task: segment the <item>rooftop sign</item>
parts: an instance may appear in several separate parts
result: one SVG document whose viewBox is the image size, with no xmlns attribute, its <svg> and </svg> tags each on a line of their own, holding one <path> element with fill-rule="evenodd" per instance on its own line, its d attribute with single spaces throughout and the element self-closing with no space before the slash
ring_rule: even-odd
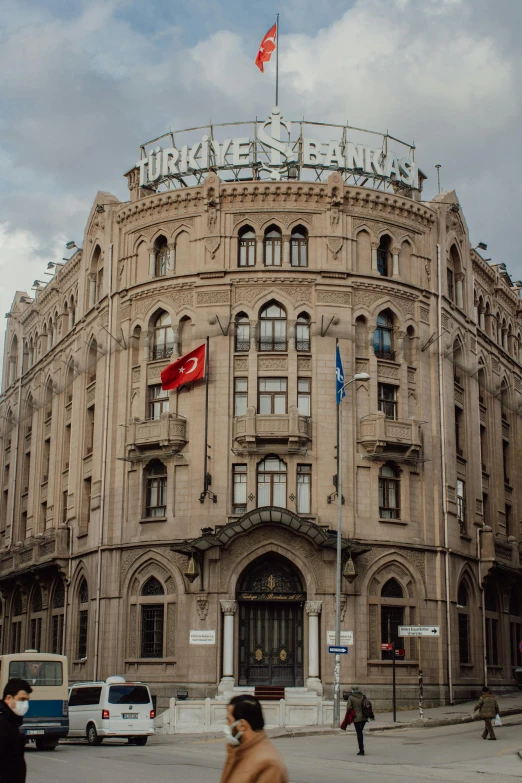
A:
<svg viewBox="0 0 522 783">
<path fill-rule="evenodd" d="M 385 134 L 344 126 L 302 121 L 292 122 L 284 120 L 276 106 L 267 121 L 217 125 L 171 132 L 141 146 L 141 158 L 137 163 L 140 175 L 140 186 L 158 190 L 162 184 L 167 187 L 183 187 L 199 183 L 209 171 L 222 172 L 221 179 L 233 181 L 250 180 L 302 180 L 323 181 L 331 171 L 341 171 L 347 184 L 369 185 L 380 189 L 407 192 L 417 187 L 417 180 L 413 146 Z M 360 136 L 366 136 L 369 143 L 362 143 Z M 235 128 L 242 135 L 231 135 Z M 375 136 L 379 136 L 379 145 L 375 145 Z"/>
</svg>

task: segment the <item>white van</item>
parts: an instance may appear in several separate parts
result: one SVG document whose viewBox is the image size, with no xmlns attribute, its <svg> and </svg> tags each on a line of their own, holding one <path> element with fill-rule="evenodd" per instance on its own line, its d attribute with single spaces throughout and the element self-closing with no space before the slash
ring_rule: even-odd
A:
<svg viewBox="0 0 522 783">
<path fill-rule="evenodd" d="M 69 737 L 85 737 L 90 745 L 99 745 L 105 737 L 118 737 L 125 738 L 138 745 L 145 745 L 149 736 L 154 734 L 154 711 L 151 694 L 148 686 L 140 682 L 127 682 L 124 677 L 111 676 L 104 682 L 77 682 L 69 688 Z"/>
</svg>

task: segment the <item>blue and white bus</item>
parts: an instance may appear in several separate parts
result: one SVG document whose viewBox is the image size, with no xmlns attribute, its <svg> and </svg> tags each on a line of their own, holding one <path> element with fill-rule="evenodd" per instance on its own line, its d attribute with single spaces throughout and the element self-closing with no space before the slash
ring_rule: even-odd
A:
<svg viewBox="0 0 522 783">
<path fill-rule="evenodd" d="M 22 678 L 31 685 L 32 691 L 28 711 L 20 728 L 21 733 L 25 734 L 28 740 L 34 740 L 38 749 L 53 749 L 57 746 L 59 739 L 67 736 L 69 728 L 68 711 L 68 674 L 67 657 L 28 650 L 23 653 L 0 655 L 0 688 L 2 693 L 7 681 L 12 678 Z"/>
</svg>

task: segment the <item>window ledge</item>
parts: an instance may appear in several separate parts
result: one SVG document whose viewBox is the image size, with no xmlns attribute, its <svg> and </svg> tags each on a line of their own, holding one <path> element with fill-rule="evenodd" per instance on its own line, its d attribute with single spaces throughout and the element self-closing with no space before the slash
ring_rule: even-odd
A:
<svg viewBox="0 0 522 783">
<path fill-rule="evenodd" d="M 155 663 L 160 664 L 177 664 L 177 658 L 135 658 L 133 659 L 125 659 L 125 664 L 134 665 Z"/>
<path fill-rule="evenodd" d="M 406 660 L 398 658 L 396 658 L 395 662 L 397 666 L 418 666 L 418 661 L 411 659 Z M 368 662 L 369 665 L 378 665 L 393 666 L 393 660 L 388 660 L 370 659 Z"/>
<path fill-rule="evenodd" d="M 467 541 L 471 542 L 473 538 L 466 533 L 460 533 L 460 538 Z"/>
<path fill-rule="evenodd" d="M 474 664 L 472 663 L 460 663 L 459 665 L 461 669 L 465 669 L 470 670 L 474 669 Z"/>
<path fill-rule="evenodd" d="M 402 525 L 407 525 L 408 521 L 402 519 L 386 518 L 380 518 L 378 519 L 379 523 L 395 524 Z"/>
<path fill-rule="evenodd" d="M 167 517 L 165 516 L 160 516 L 156 517 L 144 517 L 140 519 L 140 523 L 161 522 L 167 521 Z"/>
</svg>

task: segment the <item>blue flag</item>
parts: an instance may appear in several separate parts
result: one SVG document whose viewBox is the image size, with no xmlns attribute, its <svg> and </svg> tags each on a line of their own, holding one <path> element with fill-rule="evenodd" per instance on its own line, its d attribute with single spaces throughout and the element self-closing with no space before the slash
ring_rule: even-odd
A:
<svg viewBox="0 0 522 783">
<path fill-rule="evenodd" d="M 341 358 L 339 345 L 337 345 L 336 350 L 336 403 L 340 405 L 341 399 L 347 395 L 344 388 L 344 373 Z"/>
</svg>

